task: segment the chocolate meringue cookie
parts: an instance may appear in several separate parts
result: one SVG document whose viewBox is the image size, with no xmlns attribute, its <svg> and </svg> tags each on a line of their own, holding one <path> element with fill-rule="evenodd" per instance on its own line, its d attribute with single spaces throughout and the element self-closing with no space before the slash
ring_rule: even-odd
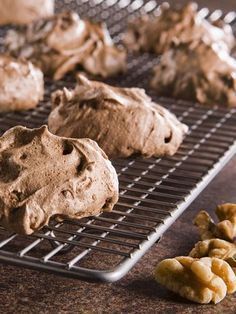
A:
<svg viewBox="0 0 236 314">
<path fill-rule="evenodd" d="M 33 108 L 37 105 L 39 101 L 43 99 L 44 89 L 43 73 L 36 67 L 30 62 L 25 60 L 18 60 L 8 56 L 0 55 L 0 112 L 5 111 L 14 111 L 25 110 Z"/>
<path fill-rule="evenodd" d="M 196 101 L 205 105 L 221 105 L 227 107 L 236 107 L 236 60 L 231 57 L 222 47 L 215 44 L 208 43 L 205 41 L 201 40 L 190 43 L 183 43 L 174 47 L 163 54 L 159 63 L 154 70 L 154 76 L 151 82 L 151 86 L 156 90 L 158 95 L 183 99 L 191 101 Z"/>
<path fill-rule="evenodd" d="M 22 234 L 30 234 L 48 224 L 50 217 L 67 218 L 73 218 L 77 219 L 98 214 L 104 211 L 111 211 L 118 198 L 118 180 L 115 170 L 105 154 L 94 141 L 87 139 L 74 139 L 62 138 L 51 134 L 45 125 L 38 129 L 29 129 L 18 126 L 7 131 L 0 139 L 0 224 L 12 231 Z"/>
<path fill-rule="evenodd" d="M 52 16 L 54 13 L 54 0 L 0 0 L 0 25 L 11 24 L 26 24 L 36 20 L 40 18 Z"/>
<path fill-rule="evenodd" d="M 197 10 L 197 3 L 190 3 L 179 9 L 176 9 L 164 4 L 160 6 L 160 14 L 155 17 L 143 16 L 129 23 L 127 32 L 124 37 L 124 42 L 128 49 L 134 51 L 148 51 L 160 54 L 169 49 L 172 42 L 179 43 L 183 43 L 192 41 L 206 37 L 210 42 L 221 44 L 226 50 L 230 51 L 235 44 L 235 40 L 231 26 L 225 23 L 221 20 L 210 22 L 201 16 L 201 15 Z"/>
<path fill-rule="evenodd" d="M 53 108 L 48 120 L 49 128 L 52 133 L 62 136 L 75 138 L 86 137 L 90 138 L 96 141 L 109 157 L 127 157 L 133 154 L 141 154 L 147 157 L 169 155 L 173 155 L 180 145 L 187 130 L 186 126 L 178 121 L 176 117 L 167 110 L 160 106 L 152 102 L 143 89 L 135 88 L 119 88 L 110 86 L 100 82 L 90 81 L 80 74 L 75 90 L 70 91 L 65 88 L 54 93 L 52 97 L 52 104 Z"/>
<path fill-rule="evenodd" d="M 16 31 L 14 30 L 9 31 L 5 40 L 6 49 L 11 55 L 28 59 L 41 68 L 44 73 L 52 77 L 56 80 L 60 79 L 67 73 L 73 70 L 78 66 L 82 67 L 86 71 L 91 74 L 106 77 L 114 75 L 125 70 L 126 61 L 126 55 L 125 51 L 115 47 L 105 25 L 101 23 L 96 24 L 89 21 L 81 20 L 76 12 L 64 12 L 47 19 L 40 20 L 27 26 L 25 29 Z"/>
</svg>

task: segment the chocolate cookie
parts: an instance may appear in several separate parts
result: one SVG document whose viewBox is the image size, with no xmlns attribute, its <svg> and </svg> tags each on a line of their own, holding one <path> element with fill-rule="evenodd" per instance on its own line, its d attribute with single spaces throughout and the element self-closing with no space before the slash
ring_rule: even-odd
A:
<svg viewBox="0 0 236 314">
<path fill-rule="evenodd" d="M 0 25 L 9 24 L 26 24 L 41 18 L 46 17 L 52 16 L 54 12 L 54 0 L 0 0 Z"/>
<path fill-rule="evenodd" d="M 160 6 L 160 14 L 155 17 L 143 16 L 129 23 L 127 33 L 125 34 L 124 41 L 129 50 L 138 51 L 151 51 L 160 54 L 169 49 L 172 42 L 179 43 L 183 43 L 207 37 L 206 38 L 213 43 L 219 43 L 227 50 L 231 50 L 235 43 L 235 39 L 230 25 L 225 23 L 221 20 L 217 20 L 213 22 L 210 22 L 201 16 L 201 15 L 197 10 L 197 3 L 190 3 L 179 9 L 170 7 L 168 5 L 164 4 Z"/>
<path fill-rule="evenodd" d="M 114 46 L 105 24 L 99 23 L 96 24 L 89 21 L 81 20 L 76 12 L 64 12 L 47 19 L 40 20 L 27 26 L 22 30 L 17 31 L 13 30 L 9 31 L 5 40 L 6 50 L 12 55 L 16 57 L 23 57 L 30 60 L 35 64 L 41 68 L 44 73 L 52 77 L 56 80 L 60 79 L 67 73 L 73 70 L 78 66 L 93 75 L 99 75 L 103 77 L 111 76 L 120 72 L 124 71 L 126 62 L 126 53 L 122 50 Z"/>
<path fill-rule="evenodd" d="M 18 60 L 4 55 L 0 55 L 0 111 L 14 111 L 25 110 L 29 109 L 34 108 L 43 97 L 44 91 L 44 87 L 43 74 L 40 69 L 36 68 L 31 62 L 23 60 Z"/>
<path fill-rule="evenodd" d="M 38 129 L 29 129 L 18 126 L 7 131 L 0 139 L 0 223 L 7 228 L 21 234 L 30 234 L 48 224 L 50 217 L 67 218 L 80 218 L 98 214 L 104 211 L 111 211 L 118 198 L 118 180 L 115 170 L 105 154 L 94 141 L 87 139 L 74 139 L 62 138 L 51 134 L 45 125 Z"/>
<path fill-rule="evenodd" d="M 87 137 L 97 141 L 100 147 L 106 152 L 109 157 L 127 157 L 133 154 L 141 154 L 147 157 L 169 155 L 173 155 L 180 145 L 187 130 L 186 126 L 178 121 L 176 117 L 167 110 L 153 102 L 145 93 L 144 89 L 132 88 L 119 88 L 110 86 L 100 82 L 90 81 L 80 74 L 75 90 L 71 91 L 64 88 L 64 90 L 55 92 L 52 98 L 52 104 L 53 108 L 48 121 L 50 130 L 55 134 L 63 136 L 76 138 Z"/>
<path fill-rule="evenodd" d="M 220 105 L 228 107 L 236 107 L 236 61 L 220 46 L 201 40 L 190 43 L 181 44 L 173 47 L 162 55 L 161 60 L 154 70 L 154 76 L 151 82 L 152 87 L 157 91 L 158 95 L 160 95 L 192 101 L 196 101 L 205 105 Z"/>
</svg>

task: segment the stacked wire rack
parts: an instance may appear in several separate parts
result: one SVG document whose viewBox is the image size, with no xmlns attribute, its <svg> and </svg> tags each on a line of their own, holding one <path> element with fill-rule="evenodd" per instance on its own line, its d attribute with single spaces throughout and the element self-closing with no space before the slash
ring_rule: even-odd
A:
<svg viewBox="0 0 236 314">
<path fill-rule="evenodd" d="M 145 88 L 152 98 L 176 114 L 180 120 L 188 125 L 190 130 L 180 149 L 173 157 L 158 159 L 143 159 L 139 157 L 114 160 L 120 183 L 120 196 L 119 201 L 111 213 L 104 213 L 98 216 L 75 220 L 68 219 L 62 222 L 52 221 L 50 225 L 30 236 L 21 236 L 10 232 L 0 227 L 0 261 L 8 263 L 56 273 L 67 276 L 89 280 L 116 281 L 126 274 L 132 267 L 159 238 L 204 188 L 236 152 L 236 109 L 205 108 L 193 103 L 168 99 L 158 98 L 147 88 L 151 70 L 159 59 L 146 53 L 141 56 L 128 56 L 128 72 L 124 75 L 107 82 L 121 86 L 136 86 Z M 82 16 L 97 20 L 105 20 L 115 41 L 119 43 L 123 31 L 130 15 L 138 15 L 144 12 L 154 14 L 158 13 L 158 2 L 154 1 L 107 0 L 75 1 L 57 1 L 57 10 L 68 9 L 75 10 Z M 51 92 L 58 88 L 75 86 L 73 78 L 68 76 L 64 81 L 56 82 L 47 81 L 45 98 L 36 109 L 20 113 L 0 114 L 0 134 L 14 125 L 23 125 L 29 127 L 37 127 L 47 122 L 47 117 L 50 111 L 49 101 Z M 234 26 L 235 12 L 230 12 L 223 17 Z M 1 29 L 0 34 L 0 42 L 5 33 L 6 29 Z M 218 10 L 210 14 L 218 16 L 223 14 Z M 203 9 L 202 14 L 209 14 L 208 9 Z"/>
</svg>

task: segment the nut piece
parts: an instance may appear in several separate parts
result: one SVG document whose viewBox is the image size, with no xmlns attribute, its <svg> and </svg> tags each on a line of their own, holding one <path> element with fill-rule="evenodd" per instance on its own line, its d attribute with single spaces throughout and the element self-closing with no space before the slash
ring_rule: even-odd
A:
<svg viewBox="0 0 236 314">
<path fill-rule="evenodd" d="M 9 24 L 26 24 L 31 22 L 40 18 L 52 16 L 54 12 L 54 0 L 0 0 L 0 25 Z"/>
<path fill-rule="evenodd" d="M 143 89 L 135 88 L 120 88 L 111 86 L 101 82 L 91 81 L 82 75 L 78 75 L 78 83 L 74 90 L 69 90 L 65 89 L 56 91 L 53 95 L 52 100 L 52 105 L 53 109 L 49 116 L 48 121 L 49 128 L 52 133 L 62 136 L 76 138 L 90 138 L 96 141 L 110 158 L 123 157 L 127 157 L 133 154 L 141 154 L 147 157 L 155 156 L 172 155 L 175 153 L 182 142 L 188 128 L 183 124 L 171 113 L 166 109 L 153 102 Z"/>
<path fill-rule="evenodd" d="M 105 24 L 101 23 L 94 23 L 80 19 L 76 12 L 63 12 L 47 19 L 43 19 L 31 24 L 20 30 L 10 30 L 7 34 L 5 41 L 6 50 L 12 55 L 16 57 L 23 57 L 30 60 L 39 67 L 46 75 L 51 76 L 56 80 L 60 79 L 67 73 L 73 70 L 80 65 L 84 70 L 93 75 L 98 75 L 105 77 L 114 75 L 125 70 L 126 62 L 126 54 L 124 50 L 116 47 L 113 43 Z"/>
<path fill-rule="evenodd" d="M 194 224 L 198 227 L 200 235 L 202 240 L 210 239 L 218 237 L 220 237 L 217 227 L 211 217 L 206 211 L 202 210 L 197 215 L 194 220 Z"/>
<path fill-rule="evenodd" d="M 15 111 L 31 109 L 37 106 L 39 101 L 43 99 L 44 90 L 44 86 L 43 75 L 42 71 L 36 67 L 30 62 L 25 60 L 18 60 L 14 58 L 4 55 L 0 55 L 0 112 L 9 111 Z"/>
<path fill-rule="evenodd" d="M 205 211 L 200 211 L 194 221 L 194 225 L 198 226 L 202 241 L 203 240 L 214 238 L 219 238 L 227 240 L 232 242 L 236 234 L 236 204 L 224 204 L 216 207 L 216 213 L 220 221 L 219 223 L 215 224 L 209 214 Z"/>
<path fill-rule="evenodd" d="M 158 264 L 155 273 L 155 279 L 161 284 L 162 284 L 172 291 L 179 294 L 183 297 L 195 302 L 205 304 L 212 302 L 217 303 L 221 301 L 225 297 L 227 293 L 232 293 L 236 291 L 236 277 L 230 266 L 222 259 L 205 257 L 200 259 L 196 259 L 189 257 L 182 256 L 171 259 L 164 260 Z"/>
<path fill-rule="evenodd" d="M 48 224 L 51 217 L 56 217 L 62 220 L 65 218 L 78 219 L 98 214 L 105 211 L 111 211 L 118 198 L 118 180 L 115 170 L 105 154 L 94 141 L 87 139 L 74 139 L 58 137 L 50 133 L 45 125 L 38 129 L 30 129 L 18 126 L 7 131 L 0 139 L 0 224 L 13 231 L 23 234 L 30 234 Z"/>
<path fill-rule="evenodd" d="M 225 23 L 221 20 L 217 20 L 211 23 L 198 12 L 196 3 L 190 3 L 181 8 L 177 8 L 169 7 L 166 3 L 161 5 L 158 16 L 153 17 L 146 15 L 140 17 L 130 22 L 128 26 L 128 29 L 124 37 L 124 42 L 128 49 L 134 51 L 151 51 L 160 54 L 168 50 L 173 42 L 178 43 L 184 43 L 197 40 L 201 38 L 205 38 L 212 43 L 217 43 L 227 50 L 231 50 L 235 42 L 231 26 Z"/>
<path fill-rule="evenodd" d="M 210 240 L 199 241 L 191 251 L 188 255 L 194 258 L 209 257 L 214 257 L 225 260 L 227 262 L 232 266 L 230 267 L 236 267 L 236 245 L 235 243 L 231 243 L 227 241 L 219 239 L 208 239 Z"/>
<path fill-rule="evenodd" d="M 218 205 L 216 209 L 217 210 L 215 210 L 218 217 L 220 221 L 226 220 L 230 220 L 233 224 L 236 224 L 236 204 L 230 203 L 224 203 L 226 204 Z"/>
<path fill-rule="evenodd" d="M 236 235 L 236 204 L 227 203 L 218 206 L 215 211 L 217 216 L 220 221 L 217 225 L 217 226 L 220 231 L 220 233 L 226 235 L 226 237 L 232 241 Z"/>
</svg>

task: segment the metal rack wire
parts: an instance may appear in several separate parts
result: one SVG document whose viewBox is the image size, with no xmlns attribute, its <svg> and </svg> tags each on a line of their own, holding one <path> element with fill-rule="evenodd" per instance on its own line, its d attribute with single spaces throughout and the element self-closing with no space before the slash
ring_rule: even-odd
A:
<svg viewBox="0 0 236 314">
<path fill-rule="evenodd" d="M 126 274 L 131 268 L 161 236 L 236 152 L 236 109 L 229 110 L 217 108 L 204 108 L 196 104 L 161 98 L 157 99 L 148 88 L 150 70 L 159 59 L 146 53 L 140 56 L 129 56 L 128 73 L 115 79 L 109 80 L 110 83 L 123 86 L 136 86 L 145 87 L 150 95 L 157 101 L 168 108 L 190 127 L 189 133 L 179 151 L 172 157 L 160 159 L 144 159 L 140 157 L 125 159 L 113 160 L 118 173 L 120 184 L 120 196 L 119 201 L 112 212 L 93 217 L 76 220 L 67 219 L 63 222 L 52 221 L 50 225 L 30 236 L 21 236 L 10 232 L 0 227 L 0 261 L 46 271 L 88 280 L 116 281 Z M 78 11 L 80 15 L 99 20 L 106 20 L 112 35 L 117 43 L 129 16 L 139 14 L 144 11 L 155 15 L 158 11 L 158 2 L 152 0 L 145 2 L 141 0 L 96 0 L 70 1 L 57 1 L 57 10 L 61 10 L 62 6 Z M 74 85 L 73 78 L 69 77 L 55 84 L 47 80 L 45 100 L 35 109 L 22 113 L 9 113 L 0 115 L 0 133 L 13 126 L 19 124 L 31 127 L 37 127 L 46 122 L 50 108 L 49 99 L 51 91 L 64 86 L 70 87 Z M 225 14 L 225 19 L 233 24 L 236 16 L 234 12 Z M 218 10 L 211 14 L 212 19 L 222 13 Z M 209 15 L 208 9 L 202 9 L 202 15 Z M 6 29 L 0 30 L 0 38 L 4 35 Z"/>
</svg>

